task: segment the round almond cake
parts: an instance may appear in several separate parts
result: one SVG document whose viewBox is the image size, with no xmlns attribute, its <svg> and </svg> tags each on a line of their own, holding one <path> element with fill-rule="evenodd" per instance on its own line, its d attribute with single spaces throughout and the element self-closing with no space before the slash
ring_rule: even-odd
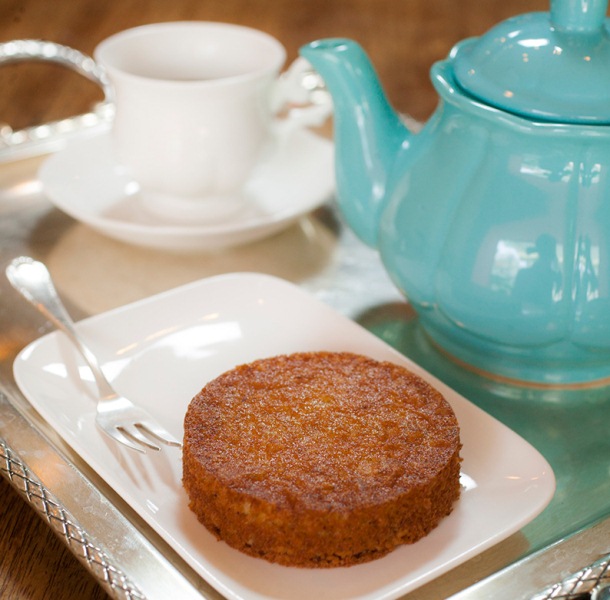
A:
<svg viewBox="0 0 610 600">
<path fill-rule="evenodd" d="M 190 508 L 211 533 L 239 551 L 285 565 L 304 567 L 330 567 L 351 565 L 379 558 L 400 545 L 415 542 L 430 532 L 451 510 L 460 493 L 460 443 L 458 422 L 449 404 L 437 390 L 401 366 L 350 353 L 310 352 L 271 357 L 236 367 L 207 384 L 192 400 L 186 413 L 183 452 L 183 484 L 190 500 Z"/>
</svg>

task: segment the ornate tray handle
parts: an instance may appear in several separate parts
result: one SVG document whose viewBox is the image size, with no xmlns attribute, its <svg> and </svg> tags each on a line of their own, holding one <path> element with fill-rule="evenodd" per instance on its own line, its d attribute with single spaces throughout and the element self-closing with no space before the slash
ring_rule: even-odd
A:
<svg viewBox="0 0 610 600">
<path fill-rule="evenodd" d="M 122 600 L 144 600 L 144 595 L 114 563 L 107 554 L 92 542 L 88 534 L 74 519 L 68 510 L 63 507 L 55 497 L 40 481 L 20 458 L 11 449 L 1 437 L 0 440 L 0 472 L 48 524 L 51 528 L 85 566 L 112 597 Z"/>
<path fill-rule="evenodd" d="M 58 149 L 70 135 L 107 128 L 114 117 L 113 91 L 109 81 L 103 69 L 90 57 L 72 48 L 52 42 L 41 40 L 24 39 L 0 43 L 0 65 L 18 62 L 31 61 L 53 62 L 71 69 L 99 85 L 104 93 L 104 101 L 94 106 L 91 112 L 60 120 L 15 131 L 8 124 L 0 123 L 0 162 L 22 158 Z"/>
<path fill-rule="evenodd" d="M 608 600 L 610 596 L 610 555 L 608 555 L 568 577 L 558 583 L 551 586 L 532 597 L 531 600 Z"/>
</svg>

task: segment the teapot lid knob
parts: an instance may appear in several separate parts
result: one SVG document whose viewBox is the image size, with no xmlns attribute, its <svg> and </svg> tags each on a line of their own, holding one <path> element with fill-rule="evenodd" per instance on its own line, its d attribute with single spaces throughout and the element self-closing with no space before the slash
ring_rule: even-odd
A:
<svg viewBox="0 0 610 600">
<path fill-rule="evenodd" d="M 511 18 L 497 25 L 481 37 L 463 41 L 454 48 L 451 54 L 455 78 L 460 87 L 472 96 L 488 104 L 533 119 L 558 122 L 588 124 L 610 124 L 610 37 L 609 22 L 606 15 L 609 0 L 551 0 L 550 12 L 530 13 Z"/>
<path fill-rule="evenodd" d="M 599 31 L 603 28 L 606 15 L 608 0 L 603 1 L 597 0 L 551 0 L 550 15 L 550 22 L 552 27 L 559 31 L 584 32 L 595 32 Z"/>
</svg>

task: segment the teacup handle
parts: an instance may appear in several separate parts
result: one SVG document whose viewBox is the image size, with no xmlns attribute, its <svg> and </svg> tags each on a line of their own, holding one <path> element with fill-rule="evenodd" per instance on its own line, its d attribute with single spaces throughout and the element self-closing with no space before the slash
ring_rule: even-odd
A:
<svg viewBox="0 0 610 600">
<path fill-rule="evenodd" d="M 275 114 L 287 107 L 287 117 L 280 121 L 282 131 L 291 131 L 295 128 L 304 127 L 320 127 L 332 113 L 333 108 L 331 96 L 327 90 L 322 79 L 306 59 L 299 57 L 280 76 L 277 81 L 272 100 L 272 108 Z"/>
<path fill-rule="evenodd" d="M 0 162 L 29 156 L 57 149 L 58 144 L 64 142 L 66 137 L 86 130 L 108 126 L 114 115 L 113 92 L 109 81 L 104 71 L 92 58 L 70 47 L 43 40 L 22 39 L 0 43 L 0 65 L 17 62 L 34 61 L 53 62 L 72 69 L 100 86 L 104 94 L 104 101 L 96 106 L 92 112 L 55 122 L 43 124 L 15 131 L 8 124 L 0 123 Z"/>
</svg>

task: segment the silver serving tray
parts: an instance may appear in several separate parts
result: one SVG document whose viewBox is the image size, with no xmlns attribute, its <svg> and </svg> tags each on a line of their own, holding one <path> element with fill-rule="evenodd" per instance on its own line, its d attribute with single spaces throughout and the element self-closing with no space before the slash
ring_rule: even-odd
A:
<svg viewBox="0 0 610 600">
<path fill-rule="evenodd" d="M 51 328 L 16 296 L 4 277 L 0 276 L 0 327 L 3 350 L 0 361 L 0 472 L 39 514 L 113 598 L 218 598 L 222 597 L 188 567 L 59 437 L 36 413 L 17 389 L 12 373 L 12 363 L 19 350 Z M 551 600 L 559 597 L 572 600 L 597 592 L 610 582 L 607 572 L 610 562 L 610 519 L 605 519 L 533 553 L 520 547 L 521 540 L 510 538 L 431 583 L 404 597 L 421 600 L 453 597 L 460 600 L 490 598 Z M 33 131 L 5 136 L 0 146 L 0 273 L 14 256 L 27 253 L 65 267 L 67 278 L 71 268 L 61 248 L 80 226 L 51 207 L 37 185 L 36 172 L 43 159 L 34 157 L 62 148 L 71 137 L 106 132 L 112 117 L 107 105 L 92 118 L 75 117 L 70 125 L 50 126 L 42 138 Z M 342 226 L 333 206 L 327 206 L 281 235 L 281 243 L 290 247 L 308 237 L 317 236 L 325 251 L 306 268 L 299 264 L 297 283 L 343 314 L 372 326 L 385 319 L 407 326 L 414 316 L 385 273 L 376 252 L 366 247 Z M 289 277 L 291 259 L 270 251 L 275 238 L 247 250 L 248 267 Z M 218 262 L 187 259 L 193 277 L 240 269 L 246 249 L 227 252 Z M 92 252 L 123 252 L 125 262 L 138 266 L 150 261 L 143 250 L 118 245 L 95 234 L 86 235 L 96 247 Z M 151 292 L 145 285 L 134 283 L 131 289 L 124 279 L 115 282 L 117 295 L 108 301 L 122 304 L 121 292 L 128 301 Z M 72 313 L 84 318 L 93 311 L 74 302 Z M 166 285 L 158 272 L 156 286 Z M 184 277 L 192 276 L 186 268 Z"/>
</svg>

